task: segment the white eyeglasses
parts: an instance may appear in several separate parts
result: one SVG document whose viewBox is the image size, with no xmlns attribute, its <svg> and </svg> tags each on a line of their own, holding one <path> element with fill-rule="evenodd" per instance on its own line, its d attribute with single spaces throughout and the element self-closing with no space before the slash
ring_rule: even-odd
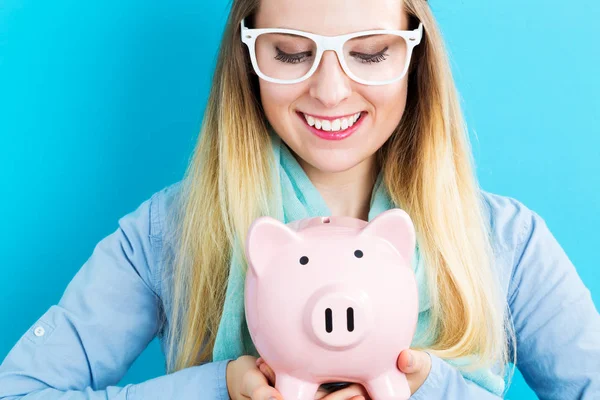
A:
<svg viewBox="0 0 600 400">
<path fill-rule="evenodd" d="M 253 68 L 262 79 L 271 82 L 285 84 L 293 84 L 306 80 L 315 72 L 325 51 L 332 50 L 336 52 L 339 61 L 345 73 L 356 82 L 367 85 L 383 85 L 395 82 L 403 78 L 407 72 L 414 47 L 420 43 L 423 35 L 423 26 L 421 22 L 415 30 L 370 30 L 335 36 L 324 36 L 298 30 L 270 28 L 266 29 L 248 29 L 242 19 L 241 24 L 241 39 L 248 47 Z"/>
</svg>

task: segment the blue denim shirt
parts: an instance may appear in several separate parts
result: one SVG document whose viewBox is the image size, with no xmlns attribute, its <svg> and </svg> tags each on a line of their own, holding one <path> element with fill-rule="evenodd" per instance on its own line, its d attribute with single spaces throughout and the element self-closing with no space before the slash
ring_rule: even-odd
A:
<svg viewBox="0 0 600 400">
<path fill-rule="evenodd" d="M 170 313 L 169 288 L 169 265 L 161 262 L 162 251 L 170 251 L 172 229 L 164 217 L 181 185 L 177 183 L 157 192 L 134 211 L 120 219 L 118 229 L 98 243 L 90 257 L 67 287 L 60 301 L 34 322 L 12 349 L 0 366 L 0 399 L 127 399 L 131 400 L 174 399 L 229 399 L 225 375 L 227 361 L 206 363 L 140 383 L 115 387 L 138 356 L 157 335 L 165 347 L 160 321 Z M 571 262 L 540 216 L 512 198 L 483 192 L 489 210 L 498 278 L 513 316 L 517 338 L 517 365 L 528 384 L 541 399 L 600 399 L 600 317 L 591 297 Z M 465 378 L 453 366 L 433 355 L 430 375 L 410 399 L 495 399 L 499 398 Z"/>
</svg>

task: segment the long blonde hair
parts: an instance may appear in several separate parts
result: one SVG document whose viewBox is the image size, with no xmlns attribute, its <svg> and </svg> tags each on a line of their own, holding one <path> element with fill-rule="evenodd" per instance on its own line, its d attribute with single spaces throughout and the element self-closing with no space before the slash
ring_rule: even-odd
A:
<svg viewBox="0 0 600 400">
<path fill-rule="evenodd" d="M 484 210 L 483 198 L 474 173 L 472 151 L 443 41 L 428 4 L 423 0 L 404 0 L 404 6 L 414 25 L 415 19 L 423 23 L 425 33 L 422 43 L 416 47 L 408 78 L 408 99 L 402 120 L 389 139 L 376 153 L 386 186 L 393 200 L 411 215 L 426 268 L 431 302 L 428 351 L 444 359 L 472 356 L 476 362 L 464 369 L 490 367 L 498 361 L 503 372 L 509 357 L 508 340 L 515 337 L 493 268 L 494 256 L 491 244 L 488 215 Z M 234 0 L 225 29 L 198 143 L 182 183 L 180 212 L 177 217 L 177 240 L 173 257 L 172 311 L 168 333 L 167 370 L 172 372 L 210 360 L 224 303 L 232 248 L 237 236 L 243 244 L 248 229 L 253 220 L 262 215 L 271 215 L 271 195 L 277 182 L 273 182 L 268 125 L 259 100 L 257 78 L 252 72 L 247 53 L 240 39 L 239 25 L 242 18 L 250 18 L 258 10 L 258 0 Z"/>
</svg>

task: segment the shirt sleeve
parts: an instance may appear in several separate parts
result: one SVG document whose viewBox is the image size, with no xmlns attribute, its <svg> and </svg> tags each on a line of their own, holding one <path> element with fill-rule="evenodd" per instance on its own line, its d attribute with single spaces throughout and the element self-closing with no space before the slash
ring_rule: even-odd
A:
<svg viewBox="0 0 600 400">
<path fill-rule="evenodd" d="M 152 214 L 159 191 L 131 213 L 119 219 L 118 229 L 97 244 L 92 254 L 68 285 L 58 304 L 51 306 L 27 331 L 14 346 L 0 366 L 0 400 L 27 399 L 71 399 L 75 400 L 94 399 L 185 399 L 228 399 L 225 372 L 228 360 L 192 367 L 138 384 L 115 387 L 134 361 L 158 333 L 162 316 L 161 300 L 156 291 L 154 274 L 158 257 L 156 244 L 160 239 L 160 221 Z"/>
<path fill-rule="evenodd" d="M 482 400 L 497 400 L 502 398 L 490 392 L 484 388 L 469 380 L 464 378 L 460 371 L 442 359 L 432 354 L 428 353 L 432 363 L 430 372 L 425 381 L 410 398 L 412 400 L 439 400 L 454 399 L 467 400 L 471 399 Z"/>
<path fill-rule="evenodd" d="M 532 210 L 522 207 L 515 225 L 520 227 L 514 230 L 518 237 L 516 241 L 509 282 L 507 300 L 515 328 L 517 357 L 516 365 L 527 383 L 541 400 L 600 399 L 600 316 L 593 302 L 590 291 L 584 284 L 574 266 L 541 217 Z M 411 400 L 440 399 L 498 399 L 501 398 L 463 377 L 457 369 L 437 356 L 430 354 L 432 365 L 430 373 L 421 387 L 411 396 Z"/>
<path fill-rule="evenodd" d="M 527 383 L 541 400 L 600 399 L 600 315 L 594 305 L 589 289 L 585 286 L 572 263 L 551 232 L 543 219 L 533 211 L 529 210 L 530 215 L 524 225 L 524 235 L 516 254 L 515 265 L 509 288 L 508 300 L 516 332 L 517 366 Z"/>
</svg>

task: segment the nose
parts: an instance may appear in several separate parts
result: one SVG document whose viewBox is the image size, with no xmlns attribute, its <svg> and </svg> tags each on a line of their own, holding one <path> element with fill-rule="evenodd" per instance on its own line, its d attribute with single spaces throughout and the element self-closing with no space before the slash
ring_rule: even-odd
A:
<svg viewBox="0 0 600 400">
<path fill-rule="evenodd" d="M 369 298 L 364 292 L 343 287 L 332 286 L 323 289 L 313 295 L 307 309 L 308 315 L 307 319 L 309 332 L 319 345 L 340 350 L 354 347 L 360 343 L 370 329 L 372 322 Z"/>
<path fill-rule="evenodd" d="M 334 51 L 329 50 L 324 52 L 320 64 L 311 79 L 311 86 L 309 92 L 312 97 L 318 99 L 322 104 L 328 108 L 332 108 L 338 105 L 340 102 L 349 97 L 352 92 L 350 79 L 344 72 Z"/>
</svg>

